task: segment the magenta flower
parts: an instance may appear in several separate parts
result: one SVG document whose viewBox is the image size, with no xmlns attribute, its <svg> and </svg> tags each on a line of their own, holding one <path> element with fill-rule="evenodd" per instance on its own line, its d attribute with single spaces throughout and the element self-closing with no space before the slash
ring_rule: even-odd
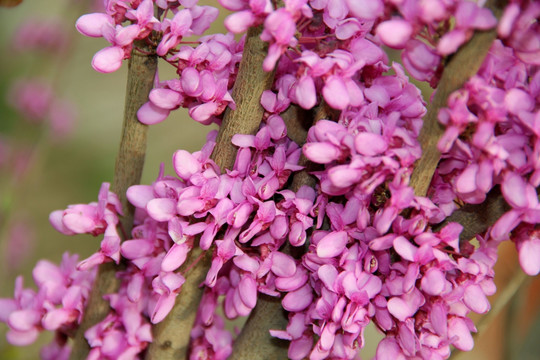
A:
<svg viewBox="0 0 540 360">
<path fill-rule="evenodd" d="M 76 268 L 77 257 L 64 253 L 60 267 L 47 261 L 41 260 L 33 270 L 33 277 L 38 289 L 37 292 L 31 289 L 23 289 L 23 277 L 18 277 L 15 284 L 14 299 L 0 299 L 1 308 L 0 315 L 0 321 L 6 322 L 10 329 L 6 336 L 10 343 L 21 346 L 33 343 L 37 338 L 40 332 L 44 330 L 55 331 L 58 339 L 65 339 L 69 333 L 77 328 L 81 320 L 95 275 L 96 271 L 81 271 Z M 44 353 L 52 352 L 65 355 L 68 351 L 64 340 L 51 346 Z"/>
<path fill-rule="evenodd" d="M 409 181 L 422 154 L 419 138 L 427 103 L 405 73 L 436 87 L 446 62 L 478 30 L 488 30 L 497 25 L 492 12 L 470 1 L 286 0 L 279 9 L 271 0 L 219 0 L 232 13 L 225 21 L 226 28 L 238 35 L 253 26 L 262 26 L 261 40 L 268 44 L 262 70 L 273 71 L 276 77 L 258 100 L 263 110 L 258 128 L 231 136 L 237 151 L 233 167 L 222 171 L 212 159 L 218 131 L 211 131 L 201 151 L 177 150 L 172 157 L 173 175 L 165 175 L 163 165 L 153 184 L 131 186 L 125 194 L 135 209 L 133 229 L 121 243 L 117 227 L 122 211 L 119 200 L 104 182 L 95 203 L 74 205 L 50 215 L 51 224 L 62 233 L 103 235 L 100 248 L 82 263 L 66 255 L 60 267 L 41 260 L 32 274 L 38 291 L 24 289 L 17 279 L 14 299 L 0 299 L 0 319 L 8 324 L 8 341 L 17 344 L 31 344 L 43 329 L 55 331 L 55 341 L 41 352 L 45 358 L 68 358 L 67 340 L 81 320 L 97 265 L 110 261 L 123 264 L 117 275 L 119 290 L 104 297 L 110 307 L 107 317 L 84 333 L 91 348 L 89 359 L 138 358 L 152 340 L 151 326 L 164 320 L 171 312 L 193 267 L 203 258 L 211 258 L 189 346 L 189 359 L 225 359 L 232 354 L 233 336 L 226 331 L 218 306 L 229 320 L 250 315 L 259 302 L 260 293 L 279 299 L 290 320 L 285 329 L 271 329 L 271 335 L 290 342 L 288 356 L 292 359 L 355 359 L 364 344 L 364 329 L 371 322 L 385 334 L 376 351 L 375 359 L 448 359 L 451 347 L 466 351 L 472 349 L 474 326 L 467 314 L 488 312 L 495 287 L 493 280 L 497 245 L 508 238 L 515 243 L 523 270 L 532 275 L 540 273 L 539 202 L 536 189 L 540 183 L 540 126 L 537 103 L 540 95 L 538 24 L 539 4 L 530 1 L 512 2 L 505 11 L 497 30 L 499 34 L 478 73 L 449 97 L 437 116 L 445 130 L 438 144 L 442 155 L 426 197 L 417 196 Z M 163 65 L 172 67 L 177 76 L 161 82 L 157 74 L 148 100 L 136 113 L 141 123 L 156 124 L 182 106 L 196 122 L 220 126 L 226 118 L 225 110 L 236 106 L 231 94 L 243 59 L 250 50 L 244 38 L 231 33 L 207 35 L 186 42 L 187 36 L 202 35 L 217 17 L 217 8 L 197 5 L 197 0 L 112 0 L 105 3 L 104 13 L 87 14 L 78 19 L 76 28 L 87 37 L 103 37 L 111 44 L 94 55 L 93 66 L 99 72 L 114 72 L 133 51 L 147 52 L 133 46 L 144 42 L 154 48 Z M 463 226 L 451 222 L 438 231 L 433 229 L 462 204 L 481 203 L 497 185 L 511 208 L 491 229 L 476 235 L 477 245 L 460 238 Z M 59 123 L 70 116 L 45 86 L 19 90 L 14 106 L 37 121 L 55 116 Z M 315 184 L 293 191 L 295 173 L 306 169 Z M 390 62 L 383 45 L 401 50 L 402 65 Z M 292 125 L 291 113 L 298 113 L 306 127 Z M 322 109 L 327 113 L 312 126 L 308 125 Z M 193 250 L 206 253 L 193 261 Z"/>
<path fill-rule="evenodd" d="M 104 238 L 101 244 L 101 250 L 82 262 L 80 266 L 87 269 L 111 259 L 117 263 L 120 261 L 120 238 L 116 228 L 119 220 L 117 215 L 122 215 L 121 205 L 117 196 L 109 190 L 110 183 L 103 183 L 98 196 L 98 203 L 71 205 L 65 210 L 60 210 L 52 212 L 49 219 L 53 227 L 61 233 L 68 235 L 87 233 L 96 236 L 104 233 Z"/>
<path fill-rule="evenodd" d="M 163 56 L 168 53 L 170 49 L 175 47 L 179 44 L 183 37 L 191 35 L 190 27 L 191 27 L 193 20 L 190 9 L 183 9 L 176 13 L 172 20 L 165 19 L 161 25 L 161 30 L 164 31 L 164 36 L 161 42 L 160 42 L 156 51 L 158 55 Z"/>
</svg>

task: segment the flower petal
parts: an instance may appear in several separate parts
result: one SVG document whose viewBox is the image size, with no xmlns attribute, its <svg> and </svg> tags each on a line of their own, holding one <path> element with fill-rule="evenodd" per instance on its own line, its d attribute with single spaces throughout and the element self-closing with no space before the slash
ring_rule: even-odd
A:
<svg viewBox="0 0 540 360">
<path fill-rule="evenodd" d="M 394 19 L 386 21 L 379 24 L 376 31 L 378 36 L 384 44 L 392 48 L 403 48 L 407 41 L 411 37 L 413 29 L 411 23 L 405 20 L 401 19 Z"/>
<path fill-rule="evenodd" d="M 531 276 L 537 275 L 540 271 L 540 239 L 533 238 L 531 239 L 527 239 L 518 243 L 519 258 L 520 264 L 524 272 Z"/>
<path fill-rule="evenodd" d="M 346 246 L 348 241 L 348 237 L 347 232 L 343 231 L 339 231 L 337 232 L 333 232 L 323 237 L 317 244 L 317 255 L 322 258 L 329 258 L 337 256 L 342 253 Z"/>
<path fill-rule="evenodd" d="M 114 26 L 113 19 L 109 15 L 102 13 L 92 13 L 81 16 L 77 21 L 75 26 L 78 31 L 82 34 L 86 36 L 93 37 L 102 37 L 102 27 L 108 24 L 108 25 Z"/>
<path fill-rule="evenodd" d="M 147 125 L 151 125 L 159 123 L 163 121 L 167 118 L 170 113 L 170 110 L 164 109 L 159 107 L 155 105 L 151 102 L 147 102 L 142 105 L 137 112 L 137 117 L 140 122 Z"/>
<path fill-rule="evenodd" d="M 183 150 L 177 150 L 173 156 L 173 162 L 175 171 L 181 179 L 187 180 L 194 174 L 201 171 L 201 164 L 192 154 L 187 151 Z"/>
<path fill-rule="evenodd" d="M 299 312 L 307 308 L 311 304 L 313 297 L 312 287 L 308 284 L 306 284 L 297 290 L 293 291 L 289 293 L 283 298 L 282 303 L 283 308 L 288 311 L 293 312 Z"/>
<path fill-rule="evenodd" d="M 103 73 L 109 73 L 113 72 L 117 70 L 121 67 L 124 56 L 124 50 L 120 47 L 115 46 L 111 46 L 103 49 L 97 52 L 94 56 L 92 62 L 92 67 L 97 71 Z"/>
</svg>

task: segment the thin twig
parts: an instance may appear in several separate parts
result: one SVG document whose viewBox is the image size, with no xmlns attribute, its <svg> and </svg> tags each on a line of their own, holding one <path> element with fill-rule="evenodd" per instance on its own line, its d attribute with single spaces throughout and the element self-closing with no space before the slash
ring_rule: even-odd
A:
<svg viewBox="0 0 540 360">
<path fill-rule="evenodd" d="M 247 36 L 242 59 L 232 94 L 236 104 L 236 110 L 227 109 L 218 134 L 216 146 L 211 157 L 223 171 L 233 168 L 236 156 L 236 147 L 231 143 L 231 139 L 234 134 L 255 134 L 259 127 L 264 111 L 260 103 L 262 92 L 270 88 L 274 78 L 274 72 L 267 73 L 262 70 L 262 64 L 267 52 L 267 44 L 260 40 L 262 26 L 249 29 Z M 187 357 L 190 332 L 194 322 L 202 294 L 201 284 L 204 280 L 210 265 L 212 250 L 206 252 L 199 264 L 193 268 L 187 276 L 175 305 L 167 317 L 153 328 L 154 341 L 147 348 L 146 360 L 162 360 L 183 359 Z M 194 258 L 200 255 L 201 250 L 195 246 L 190 256 Z"/>
<path fill-rule="evenodd" d="M 157 57 L 154 49 L 150 48 L 144 41 L 135 41 L 135 47 L 143 48 L 146 52 L 155 55 L 144 55 L 133 50 L 128 65 L 128 75 L 124 117 L 120 146 L 116 161 L 114 178 L 112 189 L 120 198 L 124 211 L 124 216 L 121 220 L 123 228 L 128 237 L 131 232 L 134 208 L 127 200 L 126 195 L 127 188 L 132 185 L 140 183 L 145 155 L 147 126 L 139 122 L 136 115 L 137 111 L 148 99 L 148 94 L 152 88 L 157 67 Z M 93 286 L 83 319 L 76 335 L 70 359 L 75 360 L 86 359 L 89 351 L 89 347 L 84 337 L 85 331 L 103 319 L 110 310 L 109 304 L 103 299 L 103 295 L 116 292 L 120 281 L 115 277 L 119 267 L 110 262 L 99 266 L 97 277 Z"/>
</svg>

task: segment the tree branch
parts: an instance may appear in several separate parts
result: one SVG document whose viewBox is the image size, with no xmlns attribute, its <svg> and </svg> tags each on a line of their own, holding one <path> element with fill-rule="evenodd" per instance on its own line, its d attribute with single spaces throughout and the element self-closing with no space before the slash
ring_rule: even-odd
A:
<svg viewBox="0 0 540 360">
<path fill-rule="evenodd" d="M 262 26 L 249 29 L 247 36 L 242 59 L 232 94 L 236 104 L 236 110 L 227 109 L 218 134 L 216 146 L 212 155 L 213 159 L 223 172 L 227 169 L 231 169 L 234 165 L 237 148 L 231 143 L 231 139 L 234 134 L 255 134 L 259 127 L 264 111 L 260 103 L 262 92 L 270 88 L 274 78 L 274 72 L 267 73 L 262 70 L 262 64 L 267 52 L 267 44 L 260 40 Z M 212 249 L 204 254 L 200 264 L 196 265 L 186 277 L 185 282 L 173 308 L 167 317 L 153 328 L 154 341 L 149 345 L 146 356 L 146 360 L 162 360 L 183 359 L 187 357 L 191 329 L 195 319 L 202 294 L 201 284 L 204 280 L 210 266 Z M 193 248 L 191 257 L 195 258 L 203 252 L 197 247 Z M 192 263 L 187 259 L 186 264 Z"/>
<path fill-rule="evenodd" d="M 136 115 L 137 111 L 148 99 L 148 95 L 153 86 L 154 78 L 157 67 L 157 55 L 145 55 L 133 50 L 128 65 L 128 74 L 124 116 L 120 146 L 116 161 L 114 178 L 111 190 L 119 196 L 124 210 L 124 216 L 121 220 L 122 227 L 127 237 L 131 232 L 133 219 L 134 207 L 127 202 L 126 193 L 128 186 L 140 183 L 141 176 L 145 158 L 147 126 L 139 122 Z M 89 347 L 84 336 L 86 330 L 100 321 L 107 315 L 110 310 L 109 303 L 103 300 L 103 295 L 116 292 L 119 286 L 119 280 L 115 277 L 119 267 L 110 262 L 99 266 L 97 277 L 91 292 L 82 322 L 77 332 L 70 358 L 72 360 L 86 359 L 89 351 Z M 155 54 L 155 50 L 143 40 L 135 41 L 135 47 L 143 49 L 146 53 Z"/>
<path fill-rule="evenodd" d="M 432 102 L 428 105 L 428 109 L 419 139 L 423 151 L 422 156 L 415 165 L 410 182 L 417 196 L 426 196 L 431 180 L 439 161 L 440 153 L 437 148 L 437 143 L 443 132 L 443 127 L 437 122 L 437 116 L 440 109 L 446 106 L 447 100 L 451 93 L 461 88 L 466 81 L 477 73 L 497 35 L 495 29 L 483 32 L 476 32 L 468 43 L 461 47 L 458 52 L 451 57 L 444 71 Z M 508 210 L 508 206 L 500 193 L 500 189 L 493 189 L 488 195 L 483 203 L 478 205 L 468 204 L 459 209 L 441 223 L 434 226 L 432 231 L 438 231 L 450 222 L 459 222 L 464 228 L 459 238 L 463 241 L 468 241 L 476 234 L 483 232 L 493 225 L 498 218 Z M 486 8 L 490 9 L 498 19 L 507 0 L 489 0 L 486 4 Z"/>
<path fill-rule="evenodd" d="M 274 78 L 275 72 L 264 72 L 261 67 L 267 52 L 267 44 L 259 38 L 263 30 L 262 26 L 250 28 L 247 35 L 242 58 L 233 91 L 232 96 L 236 104 L 236 111 L 227 107 L 216 141 L 217 143 L 212 155 L 213 159 L 223 172 L 227 169 L 231 169 L 234 165 L 236 154 L 236 148 L 231 142 L 232 136 L 236 134 L 255 134 L 259 127 L 264 111 L 260 103 L 261 96 L 263 91 L 271 88 Z"/>
<path fill-rule="evenodd" d="M 432 227 L 435 233 L 451 222 L 457 222 L 463 226 L 463 230 L 460 235 L 460 242 L 468 241 L 476 235 L 484 232 L 490 227 L 506 212 L 510 210 L 510 206 L 505 201 L 498 187 L 491 190 L 486 197 L 486 200 L 480 204 L 467 204 L 456 211 L 442 222 Z"/>
<path fill-rule="evenodd" d="M 411 177 L 410 184 L 415 190 L 416 196 L 426 196 L 430 184 L 441 155 L 436 145 L 444 131 L 437 119 L 439 110 L 447 105 L 447 100 L 451 93 L 461 88 L 469 78 L 477 73 L 497 35 L 496 28 L 488 31 L 477 31 L 470 40 L 451 57 L 446 66 L 432 101 L 428 106 L 428 110 L 418 139 L 422 148 L 422 156 L 415 165 L 415 170 Z M 501 12 L 501 5 L 496 0 L 487 2 L 486 7 L 493 11 L 498 18 Z"/>
</svg>

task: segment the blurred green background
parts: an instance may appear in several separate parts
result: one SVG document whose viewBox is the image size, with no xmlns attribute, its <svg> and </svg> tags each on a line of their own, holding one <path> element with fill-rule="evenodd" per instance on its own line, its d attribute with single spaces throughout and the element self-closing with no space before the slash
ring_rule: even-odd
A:
<svg viewBox="0 0 540 360">
<path fill-rule="evenodd" d="M 81 15 L 96 10 L 89 10 L 94 4 L 85 0 L 62 0 L 34 1 L 26 0 L 16 8 L 0 8 L 0 139 L 10 144 L 14 151 L 30 154 L 28 168 L 15 178 L 13 174 L 14 164 L 8 161 L 0 170 L 0 297 L 12 297 L 14 279 L 19 274 L 25 275 L 25 286 L 33 286 L 31 272 L 35 263 L 43 257 L 58 264 L 64 251 L 79 253 L 82 260 L 98 248 L 100 239 L 89 236 L 70 237 L 59 234 L 49 225 L 48 216 L 51 211 L 65 208 L 70 204 L 95 202 L 102 181 L 112 182 L 116 152 L 118 147 L 123 114 L 127 64 L 113 74 L 100 74 L 92 69 L 90 64 L 93 54 L 107 45 L 106 40 L 87 38 L 81 35 L 74 28 L 75 21 Z M 540 332 L 540 322 L 536 320 L 539 306 L 538 291 L 540 284 L 538 280 L 526 286 L 510 309 L 503 311 L 487 332 L 479 338 L 477 347 L 473 352 L 460 355 L 458 359 L 538 359 L 540 352 L 535 338 Z M 57 95 L 72 101 L 78 112 L 73 133 L 65 139 L 53 141 L 40 126 L 26 122 L 7 100 L 11 86 L 18 79 L 35 77 L 51 82 Z M 146 161 L 142 183 L 151 183 L 158 174 L 160 163 L 165 163 L 167 173 L 172 173 L 171 158 L 174 151 L 181 148 L 191 151 L 199 150 L 209 129 L 189 119 L 186 111 L 181 109 L 173 112 L 165 122 L 150 127 Z M 65 53 L 53 54 L 38 51 L 16 52 L 13 48 L 12 40 L 22 22 L 37 18 L 59 20 L 70 43 Z M 0 324 L 0 359 L 37 359 L 40 345 L 48 341 L 49 336 L 43 335 L 38 343 L 27 348 L 14 348 L 5 342 L 6 325 Z M 500 270 L 496 279 L 499 288 L 504 287 L 515 269 L 515 251 L 512 246 L 506 246 L 499 266 Z M 365 359 L 371 358 L 380 336 L 371 327 L 366 334 Z M 169 79 L 175 76 L 174 69 L 163 62 L 160 66 L 160 79 Z M 14 237 L 11 229 L 19 223 L 29 236 Z M 205 1 L 216 6 L 218 1 Z"/>
</svg>

